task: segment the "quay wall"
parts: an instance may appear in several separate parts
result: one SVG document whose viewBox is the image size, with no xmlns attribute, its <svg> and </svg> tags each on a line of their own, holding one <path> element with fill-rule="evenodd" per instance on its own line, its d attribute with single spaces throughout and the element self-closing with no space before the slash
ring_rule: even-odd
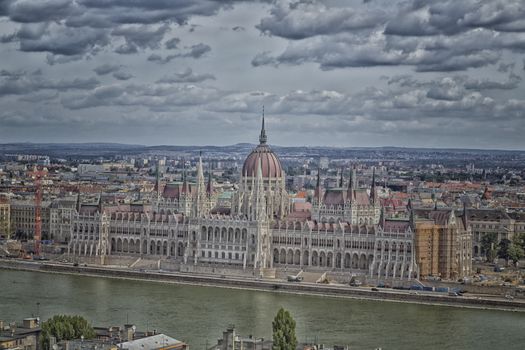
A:
<svg viewBox="0 0 525 350">
<path fill-rule="evenodd" d="M 182 273 L 167 273 L 147 272 L 125 269 L 113 269 L 98 267 L 90 267 L 4 260 L 0 258 L 0 268 L 20 270 L 72 274 L 118 278 L 156 281 L 236 288 L 240 288 L 304 294 L 324 295 L 377 300 L 384 300 L 443 305 L 499 309 L 525 312 L 525 303 L 517 300 L 493 299 L 480 297 L 476 298 L 468 298 L 443 295 L 434 295 L 396 292 L 391 290 L 387 291 L 382 290 L 374 291 L 363 288 L 351 288 L 347 286 L 339 286 L 318 284 L 298 283 L 230 277 L 223 277 Z"/>
</svg>

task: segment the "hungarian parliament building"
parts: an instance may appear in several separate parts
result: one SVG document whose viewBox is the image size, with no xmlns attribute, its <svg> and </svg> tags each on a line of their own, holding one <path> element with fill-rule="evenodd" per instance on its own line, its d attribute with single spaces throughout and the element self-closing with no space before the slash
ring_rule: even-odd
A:
<svg viewBox="0 0 525 350">
<path fill-rule="evenodd" d="M 414 225 L 410 220 L 388 219 L 384 217 L 373 179 L 371 188 L 359 188 L 354 169 L 346 187 L 341 179 L 339 187 L 323 189 L 319 176 L 310 209 L 296 208 L 285 188 L 285 173 L 278 157 L 268 145 L 263 118 L 258 144 L 244 161 L 237 189 L 227 203 L 221 202 L 214 190 L 211 176 L 205 177 L 201 158 L 198 163 L 196 180 L 191 183 L 185 175 L 180 182 L 168 183 L 161 187 L 158 179 L 150 204 L 126 204 L 110 205 L 77 203 L 70 226 L 64 231 L 68 236 L 68 254 L 73 256 L 94 257 L 103 263 L 109 256 L 124 256 L 160 259 L 168 259 L 186 271 L 196 271 L 200 267 L 218 266 L 241 270 L 256 276 L 262 276 L 279 270 L 328 271 L 335 274 L 365 276 L 376 279 L 392 279 L 407 280 L 419 277 L 420 270 L 416 261 L 414 245 Z M 459 253 L 450 259 L 456 261 L 460 276 L 468 274 L 468 264 L 463 263 L 468 257 Z"/>
</svg>

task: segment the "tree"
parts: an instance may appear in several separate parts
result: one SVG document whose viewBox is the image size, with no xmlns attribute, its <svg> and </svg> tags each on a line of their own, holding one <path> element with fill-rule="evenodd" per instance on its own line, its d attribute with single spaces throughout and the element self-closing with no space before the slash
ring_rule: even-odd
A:
<svg viewBox="0 0 525 350">
<path fill-rule="evenodd" d="M 509 252 L 509 249 L 511 245 L 511 241 L 508 239 L 503 239 L 499 242 L 498 247 L 498 257 L 505 259 L 507 266 L 510 259 Z"/>
<path fill-rule="evenodd" d="M 42 331 L 40 337 L 41 350 L 50 350 L 50 338 L 55 337 L 57 342 L 64 340 L 79 339 L 83 336 L 86 339 L 93 339 L 96 335 L 94 330 L 87 320 L 80 316 L 60 315 L 56 315 L 42 323 Z"/>
<path fill-rule="evenodd" d="M 516 267 L 517 262 L 522 258 L 524 257 L 524 252 L 523 248 L 519 245 L 514 243 L 511 243 L 508 250 L 508 256 L 510 260 L 512 260 Z"/>
<path fill-rule="evenodd" d="M 281 307 L 278 312 L 272 323 L 273 333 L 273 345 L 272 350 L 295 350 L 297 345 L 297 341 L 295 331 L 296 323 L 288 311 Z"/>
<path fill-rule="evenodd" d="M 483 254 L 485 254 L 487 261 L 492 262 L 493 262 L 496 256 L 496 251 L 494 247 L 496 246 L 497 240 L 497 234 L 495 233 L 485 233 L 481 238 L 481 249 Z"/>
<path fill-rule="evenodd" d="M 515 234 L 513 242 L 519 246 L 524 250 L 525 250 L 525 233 Z"/>
</svg>

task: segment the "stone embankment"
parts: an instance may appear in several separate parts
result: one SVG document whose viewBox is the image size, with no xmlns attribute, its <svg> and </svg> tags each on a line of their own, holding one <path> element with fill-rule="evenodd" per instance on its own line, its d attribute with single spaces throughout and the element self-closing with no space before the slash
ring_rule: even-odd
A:
<svg viewBox="0 0 525 350">
<path fill-rule="evenodd" d="M 451 296 L 443 294 L 433 294 L 417 292 L 400 291 L 387 289 L 371 290 L 370 288 L 352 287 L 341 285 L 330 285 L 249 278 L 242 278 L 212 275 L 150 271 L 140 271 L 122 268 L 111 268 L 95 266 L 74 266 L 70 264 L 60 264 L 45 262 L 40 262 L 0 259 L 0 268 L 18 270 L 82 275 L 126 279 L 213 286 L 231 288 L 247 289 L 329 296 L 344 297 L 360 299 L 383 300 L 414 303 L 490 309 L 496 309 L 525 312 L 525 302 L 518 300 L 508 300 L 504 298 L 499 298 L 479 296 Z"/>
</svg>

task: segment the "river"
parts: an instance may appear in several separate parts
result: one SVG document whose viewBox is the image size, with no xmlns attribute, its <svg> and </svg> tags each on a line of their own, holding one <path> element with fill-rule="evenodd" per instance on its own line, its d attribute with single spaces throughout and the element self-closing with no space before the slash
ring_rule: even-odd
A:
<svg viewBox="0 0 525 350">
<path fill-rule="evenodd" d="M 271 322 L 280 306 L 289 310 L 297 322 L 297 334 L 300 341 L 311 341 L 315 339 L 327 345 L 349 345 L 351 349 L 449 349 L 523 349 L 525 342 L 525 313 L 519 313 L 388 302 L 370 301 L 268 292 L 160 283 L 32 272 L 0 270 L 0 319 L 8 321 L 20 320 L 38 312 L 44 320 L 57 313 L 80 314 L 96 325 L 122 325 L 127 322 L 135 324 L 140 329 L 155 329 L 177 339 L 187 342 L 193 350 L 214 344 L 228 326 L 234 324 L 238 333 L 271 339 Z"/>
</svg>

